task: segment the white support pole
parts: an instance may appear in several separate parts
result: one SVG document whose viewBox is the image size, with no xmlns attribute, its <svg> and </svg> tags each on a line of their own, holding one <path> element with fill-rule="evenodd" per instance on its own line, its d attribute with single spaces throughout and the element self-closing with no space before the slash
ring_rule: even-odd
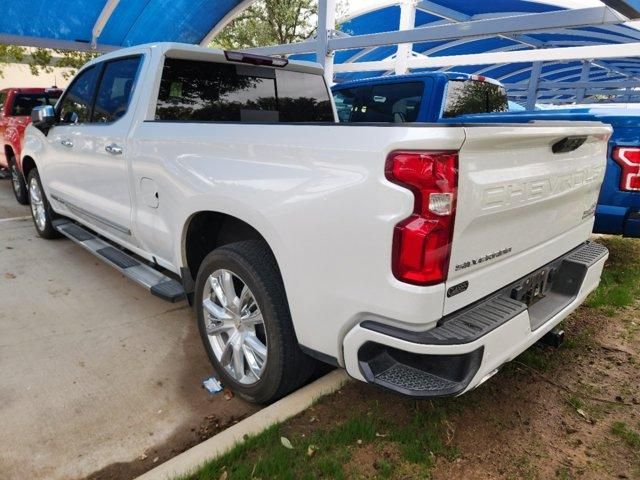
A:
<svg viewBox="0 0 640 480">
<path fill-rule="evenodd" d="M 316 37 L 316 61 L 322 65 L 326 82 L 329 86 L 333 85 L 333 77 L 334 67 L 333 63 L 334 53 L 330 51 L 328 46 L 332 33 L 335 29 L 335 0 L 319 0 L 318 7 L 318 23 Z"/>
<path fill-rule="evenodd" d="M 406 31 L 394 31 L 360 35 L 347 38 L 338 38 L 330 40 L 330 47 L 335 50 L 344 50 L 405 43 L 417 43 L 440 40 L 455 40 L 463 38 L 478 38 L 497 35 L 514 35 L 536 31 L 555 30 L 582 26 L 589 27 L 611 24 L 618 24 L 624 21 L 622 17 L 606 7 L 586 7 L 588 8 L 561 10 L 541 13 L 521 14 L 489 19 L 414 28 Z"/>
<path fill-rule="evenodd" d="M 565 89 L 569 90 L 574 89 L 605 88 L 640 88 L 640 82 L 631 80 L 610 80 L 612 81 L 592 79 L 592 81 L 583 82 L 555 81 L 542 81 L 542 76 L 538 87 L 539 91 L 546 89 L 550 90 Z M 528 91 L 528 82 L 511 83 L 505 82 L 501 82 L 511 91 Z M 557 71 L 553 71 L 553 73 L 557 73 Z"/>
<path fill-rule="evenodd" d="M 90 42 L 71 41 L 29 36 L 5 34 L 0 34 L 0 45 L 17 45 L 29 47 L 67 50 L 84 51 L 92 51 L 106 53 L 122 48 L 122 46 L 102 44 L 98 43 L 94 48 Z"/>
<path fill-rule="evenodd" d="M 526 106 L 527 110 L 534 110 L 537 99 L 537 95 L 539 82 L 542 71 L 543 62 L 534 62 L 532 66 L 531 74 L 529 82 L 529 86 L 527 96 L 527 101 Z"/>
<path fill-rule="evenodd" d="M 579 47 L 552 48 L 484 53 L 420 58 L 409 58 L 409 69 L 424 68 L 436 68 L 475 65 L 491 65 L 508 63 L 541 62 L 552 62 L 574 60 L 581 60 L 585 58 L 606 59 L 620 58 L 640 56 L 640 42 L 636 43 L 614 44 Z M 383 60 L 375 62 L 359 62 L 348 64 L 339 64 L 335 66 L 335 72 L 355 72 L 389 70 L 393 70 L 395 62 Z"/>
<path fill-rule="evenodd" d="M 590 74 L 591 61 L 585 60 L 582 65 L 581 76 L 580 78 L 581 82 L 588 82 Z M 581 103 L 584 101 L 586 89 L 582 88 L 578 88 L 576 95 L 576 103 Z"/>
<path fill-rule="evenodd" d="M 416 0 L 402 0 L 400 7 L 400 13 L 399 30 L 403 31 L 415 28 L 416 4 Z M 413 43 L 405 43 L 397 45 L 396 62 L 395 71 L 396 75 L 402 75 L 408 73 L 408 60 L 413 50 Z"/>
<path fill-rule="evenodd" d="M 97 47 L 97 43 L 98 39 L 107 23 L 111 17 L 114 11 L 118 5 L 120 0 L 108 0 L 102 10 L 92 29 L 92 40 L 91 44 L 94 49 Z"/>
</svg>

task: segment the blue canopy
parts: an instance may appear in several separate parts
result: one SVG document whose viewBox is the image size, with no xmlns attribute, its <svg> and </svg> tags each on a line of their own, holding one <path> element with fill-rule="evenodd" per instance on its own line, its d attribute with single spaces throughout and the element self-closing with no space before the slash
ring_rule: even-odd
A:
<svg viewBox="0 0 640 480">
<path fill-rule="evenodd" d="M 121 0 L 108 18 L 97 41 L 99 49 L 130 46 L 143 43 L 159 41 L 173 41 L 199 45 L 235 8 L 252 3 L 242 0 Z M 25 45 L 63 47 L 76 47 L 92 43 L 92 31 L 109 0 L 14 0 L 5 3 L 0 19 L 0 40 L 4 39 L 3 43 L 20 43 Z M 22 43 L 15 37 L 22 37 Z"/>
<path fill-rule="evenodd" d="M 156 41 L 174 41 L 195 44 L 205 43 L 236 13 L 249 6 L 253 0 L 13 0 L 5 4 L 0 20 L 0 43 L 18 44 L 56 48 L 88 49 L 92 41 L 99 51 Z M 413 44 L 413 54 L 431 57 L 540 48 L 616 44 L 640 41 L 640 31 L 624 25 L 609 25 L 529 33 L 525 35 L 499 36 Z M 528 0 L 502 0 L 480 1 L 458 0 L 430 0 L 417 2 L 415 27 L 511 15 L 557 11 L 563 8 Z M 339 28 L 346 35 L 357 35 L 399 30 L 400 5 L 386 3 L 345 21 Z M 591 62 L 588 81 L 592 83 L 640 79 L 640 58 L 621 58 Z M 456 66 L 456 71 L 493 77 L 507 84 L 522 84 L 528 82 L 532 71 L 532 63 Z M 584 79 L 583 61 L 545 62 L 540 81 L 572 82 Z M 395 45 L 335 52 L 335 63 L 376 61 L 387 59 L 396 53 Z M 393 73 L 381 71 L 375 72 L 338 74 L 335 81 L 341 81 Z M 540 100 L 570 99 L 572 95 L 543 89 L 539 95 Z M 513 100 L 522 97 L 522 90 L 511 92 Z M 294 58 L 315 60 L 315 55 L 299 55 Z"/>
</svg>

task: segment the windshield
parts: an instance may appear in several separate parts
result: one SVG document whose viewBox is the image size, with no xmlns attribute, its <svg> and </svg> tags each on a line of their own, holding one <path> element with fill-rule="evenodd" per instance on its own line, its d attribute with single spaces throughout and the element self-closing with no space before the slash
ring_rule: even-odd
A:
<svg viewBox="0 0 640 480">
<path fill-rule="evenodd" d="M 499 85 L 485 81 L 467 80 L 450 80 L 447 85 L 447 90 L 443 113 L 443 118 L 450 118 L 468 114 L 490 113 L 505 112 L 509 110 L 507 94 L 505 88 Z"/>
<path fill-rule="evenodd" d="M 29 116 L 34 107 L 48 105 L 55 106 L 61 92 L 50 92 L 52 93 L 34 94 L 17 94 L 14 100 L 11 114 L 14 116 Z"/>
</svg>

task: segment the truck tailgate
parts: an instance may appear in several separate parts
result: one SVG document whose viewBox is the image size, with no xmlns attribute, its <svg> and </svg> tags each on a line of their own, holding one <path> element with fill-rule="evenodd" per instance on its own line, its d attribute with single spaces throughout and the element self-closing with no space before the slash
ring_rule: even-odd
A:
<svg viewBox="0 0 640 480">
<path fill-rule="evenodd" d="M 596 123 L 546 122 L 528 125 L 470 126 L 465 127 L 466 139 L 460 151 L 457 206 L 444 311 L 446 315 L 483 297 L 518 279 L 571 250 L 587 239 L 593 226 L 595 208 L 606 165 L 608 139 L 611 133 L 610 127 Z"/>
</svg>

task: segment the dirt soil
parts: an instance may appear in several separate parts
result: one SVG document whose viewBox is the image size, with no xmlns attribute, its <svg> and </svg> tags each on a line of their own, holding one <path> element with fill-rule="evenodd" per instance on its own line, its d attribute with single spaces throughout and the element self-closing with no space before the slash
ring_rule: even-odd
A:
<svg viewBox="0 0 640 480">
<path fill-rule="evenodd" d="M 639 367 L 640 337 L 635 333 L 638 320 L 635 309 L 631 308 L 612 318 L 596 314 L 584 308 L 567 323 L 567 336 L 573 344 L 556 352 L 552 350 L 535 352 L 542 360 L 528 363 L 533 367 L 515 364 L 513 372 L 504 372 L 468 398 L 462 412 L 453 417 L 454 441 L 461 455 L 451 462 L 440 458 L 433 473 L 433 479 L 529 479 L 574 478 L 598 480 L 607 478 L 640 479 L 640 457 L 610 432 L 614 422 L 624 422 L 637 431 L 640 419 L 640 372 Z M 533 370 L 536 366 L 545 371 L 540 375 Z"/>
</svg>

